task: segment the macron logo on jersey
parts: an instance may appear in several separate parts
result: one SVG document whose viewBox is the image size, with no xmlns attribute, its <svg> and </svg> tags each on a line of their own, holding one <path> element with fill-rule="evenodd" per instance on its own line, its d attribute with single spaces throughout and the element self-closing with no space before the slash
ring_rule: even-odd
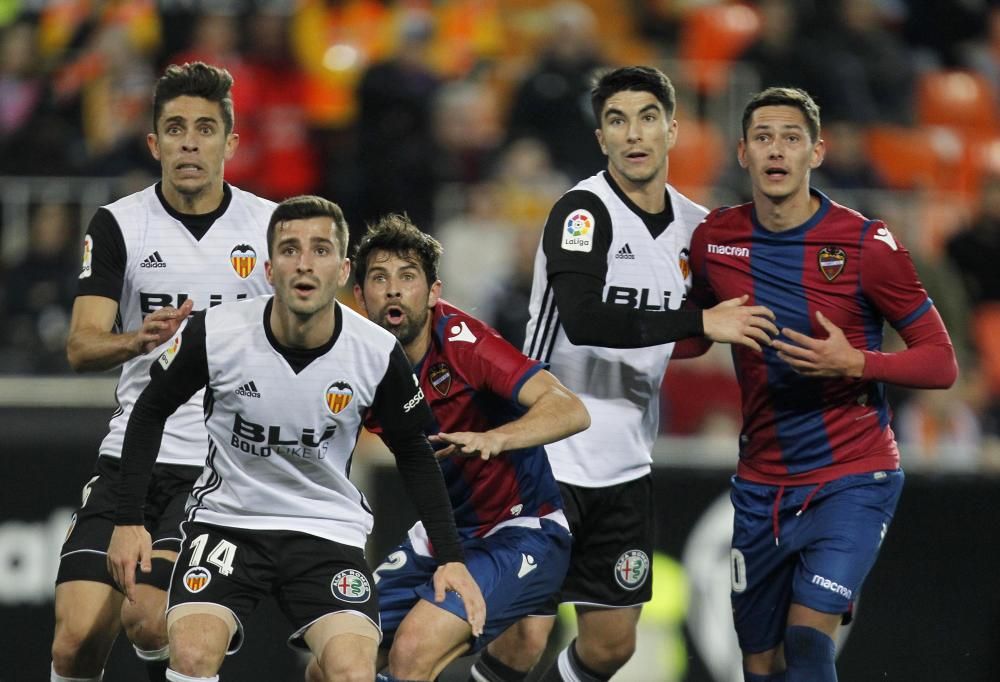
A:
<svg viewBox="0 0 1000 682">
<path fill-rule="evenodd" d="M 886 244 L 894 251 L 898 251 L 898 246 L 895 241 L 894 238 L 887 228 L 883 226 L 876 231 L 873 238 Z"/>
<path fill-rule="evenodd" d="M 626 243 L 615 255 L 615 259 L 620 259 L 635 260 L 635 256 L 628 243 Z"/>
<path fill-rule="evenodd" d="M 475 343 L 477 341 L 477 337 L 473 334 L 464 321 L 454 325 L 449 328 L 449 332 L 454 336 L 447 337 L 449 342 L 460 341 L 471 343 Z"/>
<path fill-rule="evenodd" d="M 235 392 L 238 395 L 251 398 L 260 398 L 261 396 L 253 380 L 252 380 L 236 389 Z"/>
<path fill-rule="evenodd" d="M 811 583 L 840 595 L 850 601 L 853 591 L 845 586 L 817 574 L 814 574 Z"/>
<path fill-rule="evenodd" d="M 140 263 L 140 267 L 145 268 L 165 268 L 167 265 L 163 259 L 157 251 L 155 251 Z"/>
<path fill-rule="evenodd" d="M 707 246 L 709 253 L 721 255 L 741 257 L 750 257 L 749 247 L 738 247 L 725 245 L 709 244 Z"/>
<path fill-rule="evenodd" d="M 518 571 L 518 579 L 522 578 L 537 568 L 538 566 L 537 562 L 532 555 L 522 553 L 522 558 L 521 565 Z"/>
</svg>

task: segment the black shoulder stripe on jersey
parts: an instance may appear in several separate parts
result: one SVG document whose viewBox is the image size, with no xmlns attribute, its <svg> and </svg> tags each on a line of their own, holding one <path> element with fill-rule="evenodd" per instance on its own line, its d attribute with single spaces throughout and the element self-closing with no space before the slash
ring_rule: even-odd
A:
<svg viewBox="0 0 1000 682">
<path fill-rule="evenodd" d="M 553 306 L 553 323 L 550 335 L 549 336 L 549 343 L 548 348 L 544 355 L 543 361 L 549 365 L 551 362 L 551 357 L 553 352 L 556 339 L 558 336 L 560 328 L 560 320 L 555 306 Z"/>
</svg>

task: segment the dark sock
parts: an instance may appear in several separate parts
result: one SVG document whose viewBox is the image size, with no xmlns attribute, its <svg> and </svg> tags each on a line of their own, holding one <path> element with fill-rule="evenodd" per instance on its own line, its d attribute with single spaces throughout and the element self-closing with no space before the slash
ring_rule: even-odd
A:
<svg viewBox="0 0 1000 682">
<path fill-rule="evenodd" d="M 835 665 L 836 648 L 832 639 L 824 633 L 814 628 L 803 626 L 789 626 L 785 632 L 785 656 L 787 664 L 786 682 L 837 682 L 837 675 Z"/>
<path fill-rule="evenodd" d="M 538 682 L 606 682 L 612 678 L 597 672 L 587 667 L 581 660 L 576 651 L 576 639 L 574 639 L 566 649 L 559 653 L 557 659 L 541 678 Z"/>
<path fill-rule="evenodd" d="M 166 671 L 170 661 L 165 659 L 160 661 L 145 661 L 144 663 L 149 681 L 152 682 L 166 682 Z"/>
<path fill-rule="evenodd" d="M 487 649 L 483 649 L 479 658 L 475 663 L 470 671 L 470 676 L 468 682 L 522 682 L 527 677 L 527 672 L 521 672 L 507 665 L 491 654 Z"/>
</svg>

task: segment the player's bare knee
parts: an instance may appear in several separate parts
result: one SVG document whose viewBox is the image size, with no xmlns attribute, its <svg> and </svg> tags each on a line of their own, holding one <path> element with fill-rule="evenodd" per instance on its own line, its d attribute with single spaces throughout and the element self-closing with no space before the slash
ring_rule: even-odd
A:
<svg viewBox="0 0 1000 682">
<path fill-rule="evenodd" d="M 616 632 L 608 631 L 587 638 L 583 633 L 578 637 L 576 645 L 577 653 L 588 666 L 600 671 L 613 671 L 622 667 L 630 660 L 636 649 L 636 635 L 634 629 L 620 629 Z"/>
<path fill-rule="evenodd" d="M 426 633 L 416 632 L 406 628 L 402 628 L 396 633 L 388 658 L 389 669 L 395 677 L 406 679 L 428 679 L 432 672 L 434 665 L 437 661 L 431 659 L 426 642 Z"/>
<path fill-rule="evenodd" d="M 305 671 L 305 682 L 326 682 L 325 677 L 319 665 L 319 663 L 315 657 L 311 657 Z"/>
<path fill-rule="evenodd" d="M 94 677 L 101 671 L 110 648 L 110 644 L 102 634 L 96 631 L 74 626 L 73 624 L 64 622 L 57 624 L 51 650 L 52 662 L 58 674 L 71 677 Z"/>
<path fill-rule="evenodd" d="M 337 651 L 332 646 L 328 646 L 324 651 L 321 664 L 321 671 L 317 670 L 320 674 L 307 680 L 307 682 L 371 682 L 375 677 L 376 672 L 374 659 L 360 655 L 345 656 L 343 650 Z"/>
<path fill-rule="evenodd" d="M 225 652 L 215 651 L 197 638 L 182 637 L 170 639 L 170 668 L 184 675 L 195 677 L 209 677 L 215 674 L 221 665 Z"/>
<path fill-rule="evenodd" d="M 134 604 L 127 602 L 123 604 L 121 616 L 123 626 L 130 641 L 138 648 L 144 650 L 153 650 L 160 649 L 167 645 L 167 638 L 166 625 L 163 602 L 156 604 L 150 604 L 143 601 L 138 601 Z"/>
</svg>

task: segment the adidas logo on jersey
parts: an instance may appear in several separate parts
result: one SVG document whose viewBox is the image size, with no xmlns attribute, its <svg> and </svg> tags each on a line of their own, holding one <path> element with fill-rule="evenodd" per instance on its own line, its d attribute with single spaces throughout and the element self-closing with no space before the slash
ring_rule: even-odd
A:
<svg viewBox="0 0 1000 682">
<path fill-rule="evenodd" d="M 626 243 L 615 255 L 615 259 L 623 259 L 634 260 L 635 256 L 628 243 Z"/>
<path fill-rule="evenodd" d="M 165 262 L 157 251 L 155 251 L 140 263 L 140 267 L 145 268 L 165 268 L 167 264 Z"/>
<path fill-rule="evenodd" d="M 261 396 L 254 382 L 252 380 L 235 390 L 236 394 L 246 397 L 255 398 L 260 398 Z"/>
</svg>

